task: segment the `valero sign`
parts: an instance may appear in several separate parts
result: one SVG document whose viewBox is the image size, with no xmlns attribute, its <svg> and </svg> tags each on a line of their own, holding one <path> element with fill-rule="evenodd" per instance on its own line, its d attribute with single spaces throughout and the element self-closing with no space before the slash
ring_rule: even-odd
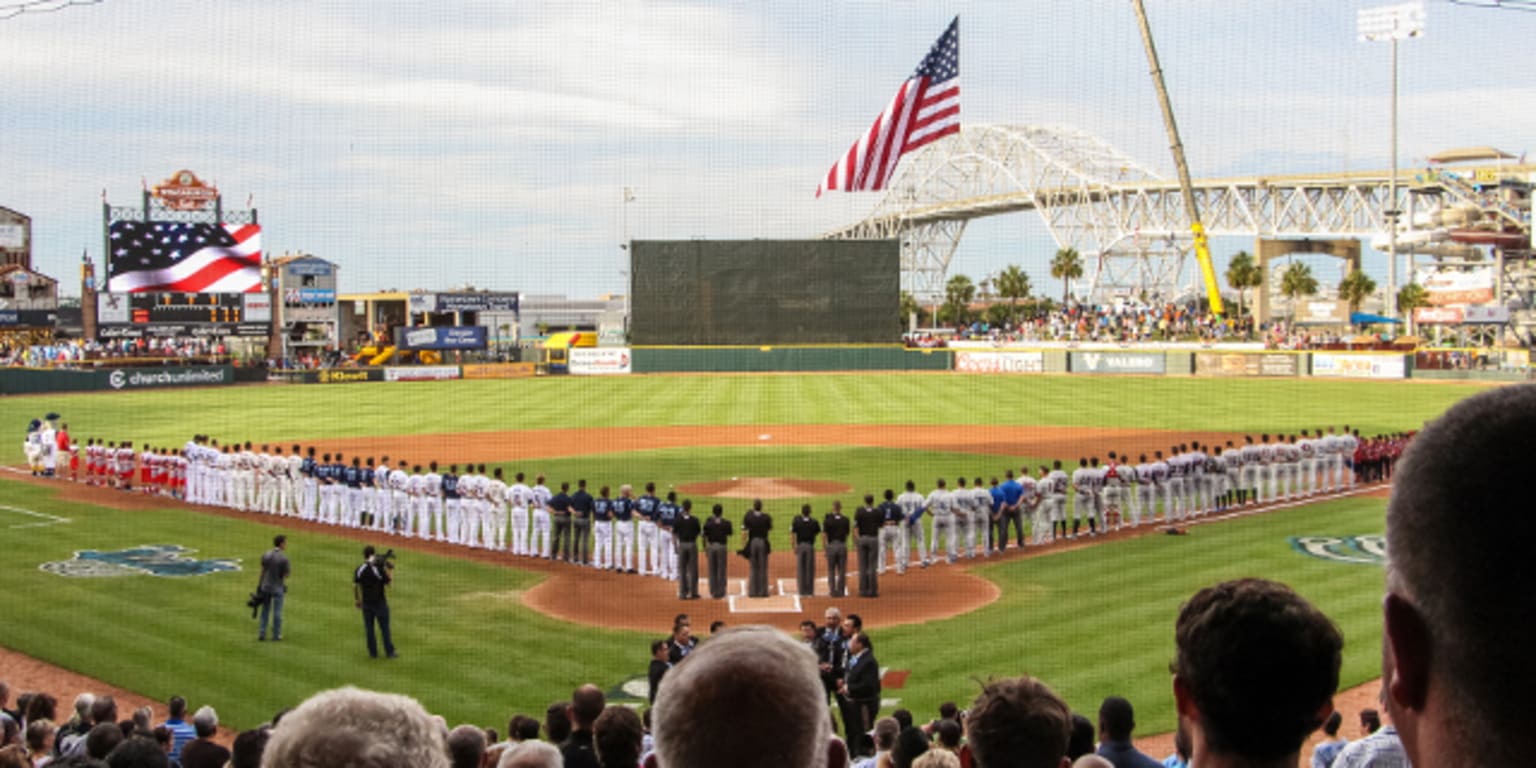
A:
<svg viewBox="0 0 1536 768">
<path fill-rule="evenodd" d="M 165 207 L 173 210 L 190 211 L 205 208 L 214 202 L 219 194 L 217 188 L 200 180 L 192 171 L 183 169 L 176 172 L 169 178 L 154 187 L 151 194 L 161 200 Z"/>
</svg>

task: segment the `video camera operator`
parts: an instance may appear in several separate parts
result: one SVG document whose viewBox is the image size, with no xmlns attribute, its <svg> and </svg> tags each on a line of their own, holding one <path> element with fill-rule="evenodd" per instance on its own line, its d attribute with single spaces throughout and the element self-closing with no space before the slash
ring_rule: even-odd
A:
<svg viewBox="0 0 1536 768">
<path fill-rule="evenodd" d="M 363 551 L 364 561 L 354 572 L 354 598 L 356 606 L 361 609 L 364 621 L 368 651 L 371 658 L 378 658 L 374 626 L 377 621 L 387 658 L 398 658 L 391 637 L 386 589 L 392 583 L 393 553 L 392 549 L 378 556 L 374 547 L 368 544 Z"/>
</svg>

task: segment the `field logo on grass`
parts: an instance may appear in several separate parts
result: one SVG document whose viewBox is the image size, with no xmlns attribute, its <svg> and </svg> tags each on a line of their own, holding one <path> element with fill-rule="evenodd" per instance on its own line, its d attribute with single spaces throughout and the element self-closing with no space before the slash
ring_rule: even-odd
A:
<svg viewBox="0 0 1536 768">
<path fill-rule="evenodd" d="M 1384 535 L 1364 535 L 1349 537 L 1321 536 L 1310 536 L 1292 537 L 1290 541 L 1294 549 L 1304 554 L 1321 559 L 1342 563 L 1368 565 L 1384 565 L 1386 561 L 1385 540 Z"/>
<path fill-rule="evenodd" d="M 72 560 L 47 562 L 40 565 L 40 570 L 67 577 L 82 578 L 148 575 L 167 577 L 201 576 L 215 573 L 241 570 L 238 559 L 198 559 L 184 556 L 198 551 L 175 545 L 143 545 L 136 547 L 113 551 L 82 550 L 76 552 Z"/>
</svg>

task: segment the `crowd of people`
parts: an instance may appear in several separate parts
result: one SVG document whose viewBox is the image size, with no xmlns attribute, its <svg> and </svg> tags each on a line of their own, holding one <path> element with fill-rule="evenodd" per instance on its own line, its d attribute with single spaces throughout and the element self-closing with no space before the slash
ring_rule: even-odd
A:
<svg viewBox="0 0 1536 768">
<path fill-rule="evenodd" d="M 231 354 L 227 345 L 221 338 L 198 336 L 181 337 L 106 339 L 57 339 L 35 340 L 30 343 L 12 343 L 0 342 L 0 365 L 35 367 L 68 367 L 89 361 L 154 358 L 169 361 L 207 361 L 211 359 L 225 359 Z"/>
<path fill-rule="evenodd" d="M 1536 628 L 1536 611 L 1520 596 L 1491 603 L 1481 597 L 1505 594 L 1529 572 L 1528 544 L 1536 524 L 1500 477 L 1518 476 L 1528 457 L 1518 449 L 1536 429 L 1536 385 L 1493 389 L 1462 401 L 1418 434 L 1405 454 L 1386 513 L 1387 571 L 1382 613 L 1382 700 L 1388 725 L 1349 745 L 1336 745 L 1338 721 L 1330 722 L 1342 664 L 1343 636 L 1332 619 L 1283 583 L 1243 577 L 1203 587 L 1185 601 L 1173 621 L 1172 699 L 1177 716 L 1178 748 L 1164 766 L 1291 766 L 1300 764 L 1304 742 L 1321 727 L 1330 735 L 1312 757 L 1329 768 L 1519 765 L 1536 745 L 1528 719 L 1526 692 L 1536 683 L 1536 666 L 1520 639 Z M 674 621 L 677 660 L 667 644 L 652 652 L 661 669 L 653 706 L 644 714 L 608 703 L 601 688 L 584 684 L 538 719 L 520 714 L 510 720 L 505 740 L 477 725 L 452 728 L 409 697 L 351 688 L 322 691 L 265 725 L 237 736 L 227 762 L 234 766 L 421 766 L 573 766 L 685 768 L 974 766 L 978 768 L 1157 765 L 1133 748 L 1134 711 L 1129 700 L 1108 696 L 1086 728 L 1049 684 L 1030 676 L 986 679 L 968 709 L 946 705 L 926 727 L 882 717 L 876 644 L 856 616 L 828 612 L 825 626 L 802 627 L 800 639 L 768 627 L 725 628 L 697 643 Z M 170 720 L 154 728 L 146 711 L 121 724 L 110 698 L 76 700 L 76 717 L 57 728 L 56 703 L 45 694 L 35 694 L 3 715 L 0 766 L 34 766 L 31 756 L 61 755 L 51 765 L 165 766 L 179 742 L 181 766 L 208 766 Z M 193 716 L 193 736 L 211 733 L 218 716 L 206 707 Z M 172 701 L 173 719 L 187 707 Z"/>
</svg>

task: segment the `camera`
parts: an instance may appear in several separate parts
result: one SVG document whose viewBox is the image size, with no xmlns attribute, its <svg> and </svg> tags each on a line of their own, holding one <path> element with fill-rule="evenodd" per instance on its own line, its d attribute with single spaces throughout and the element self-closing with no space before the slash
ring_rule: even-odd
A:
<svg viewBox="0 0 1536 768">
<path fill-rule="evenodd" d="M 258 591 L 249 594 L 246 606 L 251 609 L 253 619 L 257 618 L 260 607 L 268 600 L 268 596 L 264 592 Z"/>
<path fill-rule="evenodd" d="M 396 556 L 392 548 L 388 548 L 381 554 L 374 555 L 375 564 L 382 564 L 385 568 L 392 569 L 395 567 L 394 560 Z"/>
</svg>

